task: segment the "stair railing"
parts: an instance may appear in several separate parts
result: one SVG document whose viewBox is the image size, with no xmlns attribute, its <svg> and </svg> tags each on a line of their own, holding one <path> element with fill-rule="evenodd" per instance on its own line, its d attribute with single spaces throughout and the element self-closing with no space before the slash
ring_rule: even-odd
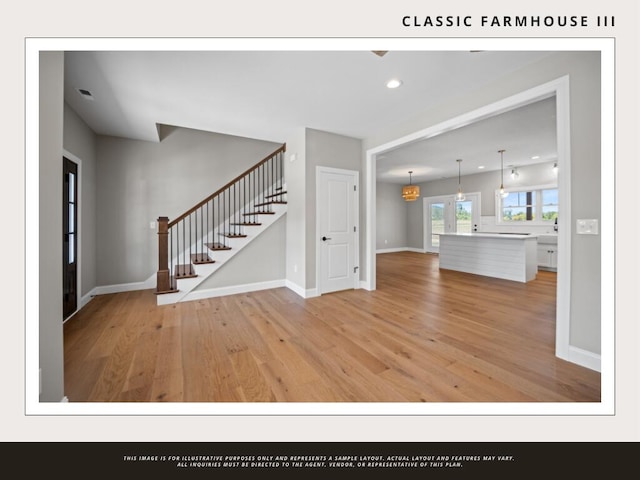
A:
<svg viewBox="0 0 640 480">
<path fill-rule="evenodd" d="M 284 154 L 287 144 L 283 145 L 252 167 L 238 176 L 172 221 L 167 217 L 162 216 L 158 218 L 158 265 L 156 294 L 170 293 L 178 291 L 177 280 L 195 276 L 194 265 L 216 262 L 209 254 L 216 251 L 230 249 L 229 238 L 245 237 L 244 226 L 259 225 L 260 215 L 273 214 L 271 206 L 282 201 L 284 176 Z"/>
</svg>

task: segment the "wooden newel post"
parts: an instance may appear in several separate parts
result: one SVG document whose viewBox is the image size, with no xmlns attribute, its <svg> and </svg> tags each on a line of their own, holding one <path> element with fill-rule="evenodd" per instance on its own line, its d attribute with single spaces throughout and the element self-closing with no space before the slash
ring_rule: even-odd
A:
<svg viewBox="0 0 640 480">
<path fill-rule="evenodd" d="M 158 262 L 157 283 L 156 292 L 161 293 L 171 291 L 170 271 L 168 264 L 168 217 L 160 217 L 157 219 L 158 225 Z"/>
</svg>

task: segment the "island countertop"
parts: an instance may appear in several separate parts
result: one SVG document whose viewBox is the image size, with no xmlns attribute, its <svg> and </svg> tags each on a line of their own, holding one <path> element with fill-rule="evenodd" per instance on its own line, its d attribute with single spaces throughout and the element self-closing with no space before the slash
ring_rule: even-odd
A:
<svg viewBox="0 0 640 480">
<path fill-rule="evenodd" d="M 493 238 L 520 239 L 537 238 L 538 234 L 533 234 L 511 233 L 507 232 L 503 233 L 493 232 L 484 232 L 462 233 L 453 232 L 451 233 L 441 233 L 438 235 L 443 236 L 470 237 Z"/>
</svg>

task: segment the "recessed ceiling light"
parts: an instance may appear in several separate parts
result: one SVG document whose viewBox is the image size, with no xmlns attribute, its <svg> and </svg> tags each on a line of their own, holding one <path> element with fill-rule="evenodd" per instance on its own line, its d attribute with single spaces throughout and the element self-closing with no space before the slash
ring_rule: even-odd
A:
<svg viewBox="0 0 640 480">
<path fill-rule="evenodd" d="M 393 89 L 397 88 L 402 85 L 402 82 L 400 80 L 396 79 L 390 79 L 386 84 L 387 88 Z"/>
<path fill-rule="evenodd" d="M 484 165 L 480 165 L 479 167 L 478 165 L 478 169 L 483 169 L 486 167 Z"/>
<path fill-rule="evenodd" d="M 539 159 L 541 157 L 537 155 L 533 156 L 530 158 L 533 160 Z"/>
</svg>

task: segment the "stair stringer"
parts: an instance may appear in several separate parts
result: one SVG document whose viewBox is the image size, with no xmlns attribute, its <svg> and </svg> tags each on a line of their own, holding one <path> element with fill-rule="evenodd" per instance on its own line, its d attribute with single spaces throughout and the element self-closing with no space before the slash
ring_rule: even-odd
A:
<svg viewBox="0 0 640 480">
<path fill-rule="evenodd" d="M 227 250 L 208 251 L 209 255 L 215 263 L 192 265 L 197 277 L 177 279 L 177 284 L 178 292 L 157 295 L 157 305 L 164 305 L 177 303 L 183 301 L 187 295 L 201 283 L 212 275 L 237 254 L 246 246 L 258 237 L 279 219 L 286 214 L 287 204 L 273 204 L 272 207 L 273 214 L 265 215 L 260 215 L 260 225 L 242 226 L 247 237 L 235 238 L 228 238 L 227 243 L 231 248 Z"/>
</svg>

